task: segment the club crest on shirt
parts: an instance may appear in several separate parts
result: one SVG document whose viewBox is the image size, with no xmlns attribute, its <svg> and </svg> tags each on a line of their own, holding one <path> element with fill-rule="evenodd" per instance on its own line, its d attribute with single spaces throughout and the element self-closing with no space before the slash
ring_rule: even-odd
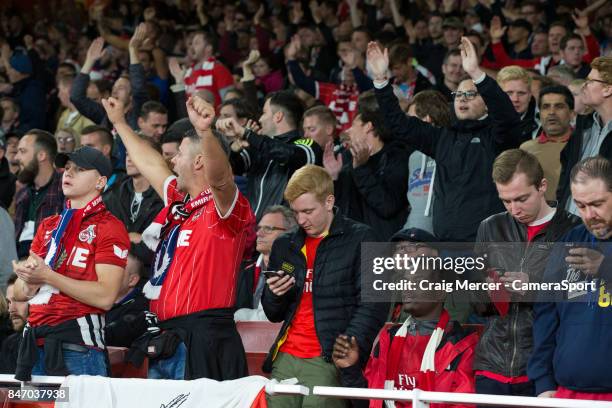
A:
<svg viewBox="0 0 612 408">
<path fill-rule="evenodd" d="M 89 244 L 91 244 L 93 240 L 96 236 L 95 231 L 95 225 L 90 225 L 90 226 L 80 232 L 78 237 L 81 242 L 85 242 Z"/>
</svg>

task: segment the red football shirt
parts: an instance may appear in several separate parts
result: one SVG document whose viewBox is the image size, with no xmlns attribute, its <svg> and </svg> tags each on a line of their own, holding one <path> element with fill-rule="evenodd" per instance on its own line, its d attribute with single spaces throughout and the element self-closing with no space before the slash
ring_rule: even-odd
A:
<svg viewBox="0 0 612 408">
<path fill-rule="evenodd" d="M 150 302 L 151 311 L 157 314 L 160 320 L 164 320 L 208 309 L 233 307 L 235 303 L 237 275 L 247 240 L 249 227 L 255 225 L 255 220 L 248 201 L 237 189 L 233 205 L 225 216 L 220 215 L 211 195 L 205 204 L 191 213 L 181 226 L 174 256 L 161 290 L 159 298 Z M 166 205 L 183 199 L 185 194 L 177 190 L 176 177 L 171 175 L 165 182 L 164 197 Z"/>
<path fill-rule="evenodd" d="M 317 249 L 323 237 L 314 238 L 310 237 L 306 237 L 304 246 L 301 251 L 306 255 L 307 269 L 303 292 L 300 302 L 288 332 L 287 338 L 280 349 L 281 352 L 287 353 L 300 358 L 312 358 L 321 356 L 322 352 L 318 337 L 315 329 L 312 290 L 314 270 L 314 263 Z"/>
<path fill-rule="evenodd" d="M 66 276 L 73 279 L 91 281 L 98 281 L 95 266 L 99 264 L 111 264 L 125 269 L 130 242 L 126 227 L 106 209 L 84 219 L 81 224 L 80 232 L 71 252 L 67 259 L 67 266 L 62 273 Z M 85 304 L 61 292 L 52 295 L 48 303 L 40 305 L 30 305 L 28 320 L 31 326 L 54 325 L 91 314 L 105 314 L 105 311 Z M 60 215 L 54 215 L 43 220 L 38 229 L 31 246 L 31 250 L 42 258 L 46 256 L 52 233 L 60 219 Z"/>
<path fill-rule="evenodd" d="M 208 90 L 215 96 L 215 106 L 221 104 L 221 99 L 220 90 L 234 85 L 234 79 L 230 71 L 224 65 L 212 58 L 202 63 L 194 65 L 186 71 L 184 80 L 186 96 L 188 97 L 201 90 Z"/>
<path fill-rule="evenodd" d="M 353 120 L 357 113 L 357 107 L 359 95 L 359 90 L 355 87 L 348 88 L 331 83 L 327 83 L 316 81 L 316 98 L 331 109 L 336 117 L 337 121 L 336 127 L 338 131 L 346 131 L 351 127 Z"/>
</svg>

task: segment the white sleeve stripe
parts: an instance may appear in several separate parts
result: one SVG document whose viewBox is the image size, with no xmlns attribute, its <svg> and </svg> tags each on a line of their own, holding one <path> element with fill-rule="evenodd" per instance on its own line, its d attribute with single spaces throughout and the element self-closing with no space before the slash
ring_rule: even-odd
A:
<svg viewBox="0 0 612 408">
<path fill-rule="evenodd" d="M 163 186 L 163 190 L 164 198 L 163 196 L 165 206 L 169 205 L 167 193 L 169 185 L 176 177 L 175 175 L 171 175 L 167 177 L 167 178 L 164 182 Z"/>
<path fill-rule="evenodd" d="M 251 161 L 249 153 L 245 150 L 244 149 L 240 151 L 240 155 L 242 158 L 244 163 L 247 170 L 249 169 L 251 165 Z"/>
<path fill-rule="evenodd" d="M 317 101 L 320 97 L 320 92 L 319 81 L 315 81 L 315 99 L 317 99 Z"/>
<path fill-rule="evenodd" d="M 224 220 L 228 218 L 232 213 L 238 200 L 239 195 L 239 191 L 237 187 L 236 187 L 235 191 L 235 195 L 232 204 L 225 215 L 221 214 L 216 202 L 216 201 L 213 200 L 215 205 L 215 208 L 220 219 Z"/>
<path fill-rule="evenodd" d="M 301 148 L 306 152 L 307 158 L 307 164 L 315 164 L 315 157 L 314 153 L 310 147 L 300 144 L 295 144 L 295 146 L 297 146 Z"/>
</svg>

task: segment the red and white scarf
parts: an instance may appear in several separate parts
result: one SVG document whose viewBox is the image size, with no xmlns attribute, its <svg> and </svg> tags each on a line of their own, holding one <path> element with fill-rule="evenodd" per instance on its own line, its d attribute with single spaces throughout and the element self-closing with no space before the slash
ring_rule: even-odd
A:
<svg viewBox="0 0 612 408">
<path fill-rule="evenodd" d="M 155 258 L 152 268 L 152 272 L 150 280 L 144 285 L 143 292 L 148 299 L 158 299 L 161 291 L 162 286 L 173 259 L 180 229 L 182 225 L 194 211 L 204 206 L 208 201 L 212 199 L 212 193 L 210 189 L 206 189 L 193 199 L 186 196 L 184 201 L 172 203 L 164 208 L 157 216 L 153 222 L 143 233 L 143 240 L 148 247 L 155 250 Z"/>
</svg>

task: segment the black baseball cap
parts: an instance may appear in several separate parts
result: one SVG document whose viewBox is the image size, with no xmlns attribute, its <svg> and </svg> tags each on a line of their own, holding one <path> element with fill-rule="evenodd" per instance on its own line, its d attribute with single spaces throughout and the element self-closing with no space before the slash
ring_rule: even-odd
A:
<svg viewBox="0 0 612 408">
<path fill-rule="evenodd" d="M 440 241 L 435 236 L 424 230 L 416 228 L 406 228 L 397 232 L 392 236 L 390 241 L 394 242 L 404 241 L 415 242 L 436 243 Z"/>
<path fill-rule="evenodd" d="M 88 170 L 95 169 L 103 176 L 110 177 L 112 174 L 113 169 L 110 160 L 103 155 L 103 153 L 96 149 L 89 146 L 84 146 L 71 153 L 59 153 L 56 157 L 55 162 L 56 168 L 64 168 L 67 162 L 71 161 L 81 168 Z"/>
</svg>

